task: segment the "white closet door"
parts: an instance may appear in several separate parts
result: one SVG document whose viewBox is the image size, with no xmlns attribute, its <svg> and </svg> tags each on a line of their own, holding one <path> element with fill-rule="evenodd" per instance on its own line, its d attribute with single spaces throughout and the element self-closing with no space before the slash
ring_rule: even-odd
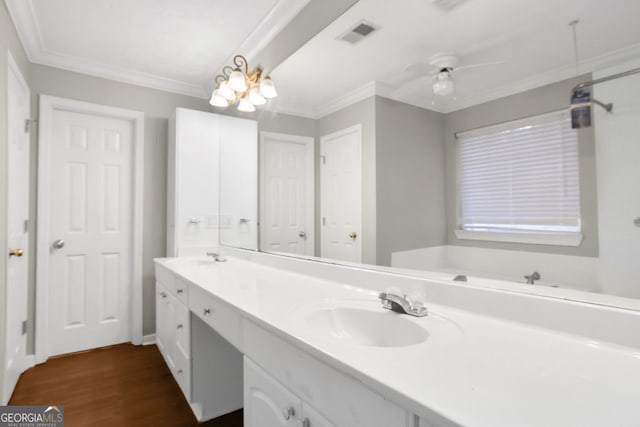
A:
<svg viewBox="0 0 640 427">
<path fill-rule="evenodd" d="M 53 116 L 53 141 L 51 163 L 51 187 L 56 192 L 50 196 L 50 219 L 52 240 L 50 244 L 48 346 L 50 356 L 125 342 L 130 340 L 130 303 L 132 282 L 133 174 L 133 123 L 127 120 L 60 110 L 55 110 Z"/>
</svg>

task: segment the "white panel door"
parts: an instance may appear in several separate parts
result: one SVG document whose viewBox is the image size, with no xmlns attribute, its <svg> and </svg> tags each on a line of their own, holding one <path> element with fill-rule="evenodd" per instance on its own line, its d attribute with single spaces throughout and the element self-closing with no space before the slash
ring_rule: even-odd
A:
<svg viewBox="0 0 640 427">
<path fill-rule="evenodd" d="M 361 129 L 359 125 L 321 137 L 321 215 L 322 219 L 321 230 L 321 257 L 352 262 L 361 262 L 361 189 L 362 185 L 361 166 Z"/>
<path fill-rule="evenodd" d="M 22 329 L 27 316 L 28 259 L 29 255 L 27 225 L 29 206 L 29 133 L 25 125 L 30 113 L 29 89 L 13 59 L 9 56 L 7 93 L 8 97 L 7 114 L 8 157 L 7 180 L 7 252 L 13 251 L 7 262 L 6 315 L 6 351 L 4 365 L 5 377 L 2 404 L 5 405 L 10 397 L 21 373 L 26 367 L 26 330 Z"/>
<path fill-rule="evenodd" d="M 133 176 L 133 123 L 128 120 L 57 110 L 53 112 L 53 141 L 51 161 L 51 188 L 55 189 L 51 199 L 50 213 L 51 238 L 49 281 L 48 355 L 56 355 L 129 341 L 130 296 L 132 283 Z"/>
<path fill-rule="evenodd" d="M 261 191 L 260 248 L 264 251 L 314 255 L 313 192 L 313 138 L 262 132 L 260 152 L 261 172 Z"/>
</svg>

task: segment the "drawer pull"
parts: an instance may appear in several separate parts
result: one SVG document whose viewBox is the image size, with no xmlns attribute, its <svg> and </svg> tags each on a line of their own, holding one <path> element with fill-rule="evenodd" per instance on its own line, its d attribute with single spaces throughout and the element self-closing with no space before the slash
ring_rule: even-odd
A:
<svg viewBox="0 0 640 427">
<path fill-rule="evenodd" d="M 177 294 L 182 294 L 183 293 L 183 289 L 179 289 L 181 288 L 177 289 Z"/>
<path fill-rule="evenodd" d="M 304 418 L 301 423 L 301 426 L 304 427 L 311 427 L 311 424 L 309 418 Z"/>
<path fill-rule="evenodd" d="M 183 371 L 182 369 L 179 369 L 177 372 L 178 375 L 182 375 Z"/>
<path fill-rule="evenodd" d="M 211 314 L 211 310 L 209 308 L 205 308 L 204 311 L 204 315 L 206 316 Z"/>
<path fill-rule="evenodd" d="M 162 293 L 160 294 L 162 298 L 166 298 L 167 296 L 168 295 L 164 292 L 160 292 Z"/>
<path fill-rule="evenodd" d="M 182 324 L 178 324 L 177 327 L 177 329 L 182 329 L 183 327 L 183 325 Z"/>
<path fill-rule="evenodd" d="M 283 409 L 283 416 L 284 420 L 288 420 L 295 416 L 295 409 L 292 407 L 288 407 Z"/>
</svg>

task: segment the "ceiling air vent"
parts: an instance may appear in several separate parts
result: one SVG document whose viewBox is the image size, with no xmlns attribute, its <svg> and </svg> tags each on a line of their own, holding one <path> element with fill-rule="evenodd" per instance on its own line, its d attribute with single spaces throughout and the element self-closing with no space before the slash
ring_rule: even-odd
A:
<svg viewBox="0 0 640 427">
<path fill-rule="evenodd" d="M 450 12 L 451 11 L 455 8 L 468 1 L 469 0 L 431 0 L 431 3 L 435 6 L 441 9 L 446 12 Z"/>
<path fill-rule="evenodd" d="M 360 41 L 374 32 L 380 29 L 379 26 L 370 22 L 362 20 L 354 25 L 347 31 L 339 36 L 337 39 L 345 41 L 354 44 Z"/>
</svg>

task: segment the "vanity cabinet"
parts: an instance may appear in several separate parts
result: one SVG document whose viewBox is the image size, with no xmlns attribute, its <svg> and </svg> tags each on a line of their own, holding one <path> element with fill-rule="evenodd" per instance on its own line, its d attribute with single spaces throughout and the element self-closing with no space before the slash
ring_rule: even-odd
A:
<svg viewBox="0 0 640 427">
<path fill-rule="evenodd" d="M 181 294 L 188 292 L 185 285 L 177 283 L 177 279 L 168 273 L 163 275 L 157 275 L 156 286 L 156 339 L 157 345 L 171 372 L 186 398 L 190 400 L 191 391 L 190 330 L 190 323 L 189 310 L 185 304 L 179 297 L 176 291 L 181 288 Z M 163 281 L 159 280 L 161 276 Z"/>
<path fill-rule="evenodd" d="M 245 427 L 294 426 L 301 427 L 414 427 L 414 415 L 342 373 L 323 363 L 302 350 L 246 319 L 243 323 L 244 367 Z"/>
<path fill-rule="evenodd" d="M 222 302 L 164 267 L 156 263 L 156 343 L 167 365 L 199 421 L 205 421 L 231 412 L 243 407 L 243 393 L 242 354 L 238 349 L 241 341 L 240 322 L 240 315 L 226 307 Z"/>
<path fill-rule="evenodd" d="M 244 403 L 244 417 L 245 427 L 283 427 L 287 426 L 304 427 L 336 427 L 307 404 L 299 397 L 290 391 L 249 359 L 244 357 L 244 386 L 245 390 Z"/>
<path fill-rule="evenodd" d="M 274 330 L 243 315 L 241 311 L 197 283 L 187 281 L 161 262 L 156 262 L 157 308 L 157 345 L 198 420 L 205 421 L 244 408 L 244 426 L 252 427 L 416 427 L 413 414 L 335 368 L 328 362 L 317 359 L 296 342 L 291 342 Z"/>
</svg>

